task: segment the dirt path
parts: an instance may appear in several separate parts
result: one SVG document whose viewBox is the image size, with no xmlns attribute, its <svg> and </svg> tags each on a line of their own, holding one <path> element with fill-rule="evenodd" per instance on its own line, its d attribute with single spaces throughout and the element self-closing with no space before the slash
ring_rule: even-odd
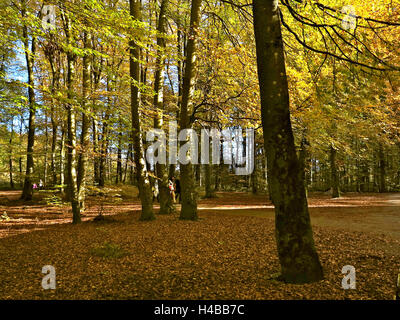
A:
<svg viewBox="0 0 400 320">
<path fill-rule="evenodd" d="M 310 195 L 309 202 L 310 213 L 313 225 L 322 227 L 343 229 L 347 231 L 360 231 L 386 235 L 400 240 L 400 194 L 361 194 L 351 193 L 336 199 L 331 199 L 327 194 L 319 193 Z M 0 191 L 0 214 L 5 212 L 12 220 L 0 222 L 0 238 L 26 232 L 42 229 L 49 225 L 70 223 L 72 214 L 68 206 L 49 206 L 38 201 L 27 203 L 18 200 L 20 196 L 20 191 Z M 250 195 L 246 193 L 225 193 L 218 193 L 218 198 L 199 200 L 199 211 L 203 213 L 217 212 L 223 214 L 245 216 L 255 216 L 273 219 L 273 204 L 263 195 Z M 104 215 L 112 215 L 140 210 L 140 204 L 137 198 L 117 205 L 108 203 L 103 206 Z M 91 197 L 88 201 L 89 209 L 84 213 L 83 222 L 92 219 L 99 213 L 99 200 Z M 154 209 L 158 210 L 157 204 Z"/>
</svg>

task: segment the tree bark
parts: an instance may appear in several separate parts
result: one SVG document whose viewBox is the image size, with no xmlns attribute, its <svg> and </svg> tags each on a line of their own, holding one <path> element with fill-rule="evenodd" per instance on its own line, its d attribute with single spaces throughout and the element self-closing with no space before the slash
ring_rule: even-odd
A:
<svg viewBox="0 0 400 320">
<path fill-rule="evenodd" d="M 61 127 L 61 132 L 60 151 L 60 183 L 61 189 L 60 187 L 61 194 L 64 194 L 65 174 L 65 142 L 66 138 L 65 121 L 63 121 L 63 123 Z"/>
<path fill-rule="evenodd" d="M 33 194 L 32 181 L 32 177 L 34 165 L 34 161 L 33 157 L 35 138 L 35 122 L 36 112 L 35 110 L 36 106 L 34 87 L 34 77 L 33 73 L 34 57 L 36 50 L 36 37 L 32 36 L 31 44 L 31 48 L 29 48 L 29 42 L 28 29 L 25 24 L 23 27 L 23 41 L 25 53 L 25 57 L 27 66 L 28 78 L 28 88 L 29 110 L 28 137 L 27 150 L 27 154 L 26 171 L 22 195 L 21 199 L 28 201 L 32 199 Z M 22 12 L 22 16 L 24 19 L 26 15 L 25 0 L 24 2 Z"/>
<path fill-rule="evenodd" d="M 140 93 L 138 85 L 140 82 L 140 66 L 139 62 L 140 56 L 140 49 L 133 39 L 130 42 L 130 59 L 131 95 L 132 134 L 133 142 L 133 150 L 138 184 L 139 194 L 141 200 L 142 210 L 140 220 L 151 220 L 155 219 L 153 208 L 153 197 L 145 161 L 141 130 L 139 110 L 140 102 Z M 139 0 L 130 0 L 130 14 L 133 20 L 141 20 L 141 9 Z"/>
<path fill-rule="evenodd" d="M 108 109 L 107 109 L 103 118 L 102 130 L 100 146 L 100 150 L 99 169 L 98 173 L 99 177 L 99 184 L 100 188 L 105 186 L 106 174 L 106 162 L 108 155 L 108 123 L 110 116 Z M 109 87 L 108 80 L 107 81 L 107 91 L 109 91 Z M 110 102 L 108 102 L 108 106 L 110 107 Z"/>
<path fill-rule="evenodd" d="M 89 130 L 90 124 L 90 120 L 89 115 L 91 110 L 88 103 L 89 99 L 88 95 L 90 87 L 90 71 L 91 67 L 89 54 L 85 53 L 82 60 L 82 100 L 81 104 L 82 110 L 82 121 L 81 144 L 79 156 L 78 169 L 78 178 L 77 183 L 78 189 L 79 203 L 81 211 L 85 211 L 86 176 L 87 170 L 88 156 L 90 140 L 90 134 Z M 89 49 L 90 41 L 90 35 L 86 32 L 84 32 L 84 48 Z"/>
<path fill-rule="evenodd" d="M 339 185 L 339 177 L 337 169 L 336 160 L 336 156 L 337 152 L 333 145 L 331 143 L 330 150 L 330 157 L 331 177 L 331 184 L 332 198 L 337 198 L 340 196 Z"/>
<path fill-rule="evenodd" d="M 55 56 L 55 51 L 51 44 L 49 44 L 47 49 L 45 52 L 49 61 L 52 73 L 51 92 L 50 120 L 51 124 L 52 131 L 51 146 L 51 153 L 50 157 L 51 165 L 50 163 L 51 177 L 51 183 L 54 187 L 57 183 L 56 160 L 56 155 L 57 133 L 58 127 L 56 119 L 55 111 L 56 101 L 55 96 L 56 90 L 59 86 L 60 74 L 60 66 L 55 65 L 56 61 L 55 57 L 57 57 L 59 62 L 60 55 Z"/>
<path fill-rule="evenodd" d="M 163 90 L 164 88 L 163 83 L 164 79 L 165 57 L 165 53 L 166 43 L 165 38 L 167 20 L 166 19 L 166 11 L 168 10 L 169 0 L 162 0 L 159 16 L 157 29 L 158 33 L 157 40 L 157 47 L 156 66 L 154 84 L 154 88 L 155 94 L 153 103 L 156 110 L 156 116 L 154 120 L 154 129 L 162 129 L 164 113 Z M 172 198 L 168 186 L 168 172 L 166 164 L 157 163 L 156 168 L 156 172 L 158 180 L 159 192 L 160 214 L 170 214 L 174 209 L 172 202 Z"/>
<path fill-rule="evenodd" d="M 14 127 L 14 116 L 12 116 L 11 119 L 11 130 L 9 142 L 9 173 L 10 185 L 11 189 L 14 189 L 15 187 L 13 177 L 13 145 Z"/>
<path fill-rule="evenodd" d="M 212 168 L 210 164 L 205 164 L 204 167 L 204 174 L 205 194 L 204 198 L 215 198 L 216 196 L 211 184 L 211 176 Z"/>
<path fill-rule="evenodd" d="M 386 165 L 383 148 L 382 144 L 379 144 L 379 151 L 378 149 L 379 155 L 379 192 L 382 193 L 387 192 L 386 183 Z"/>
<path fill-rule="evenodd" d="M 192 0 L 189 35 L 186 50 L 185 69 L 182 92 L 182 101 L 180 111 L 180 130 L 192 127 L 191 126 L 190 119 L 190 112 L 192 108 L 191 103 L 191 93 L 193 85 L 196 57 L 197 30 L 200 19 L 200 12 L 201 0 Z M 181 208 L 180 219 L 189 220 L 197 220 L 198 216 L 197 211 L 197 196 L 194 179 L 193 167 L 191 163 L 184 165 L 180 164 L 181 178 L 181 200 L 182 206 Z"/>
<path fill-rule="evenodd" d="M 278 0 L 263 1 L 259 0 L 253 0 L 253 6 L 254 28 L 255 32 L 257 60 L 261 102 L 262 120 L 265 147 L 268 163 L 268 179 L 275 211 L 276 240 L 281 269 L 281 280 L 291 283 L 308 283 L 323 279 L 323 272 L 314 243 L 303 179 L 300 173 L 301 167 L 296 154 L 293 134 L 290 120 L 288 83 L 286 73 L 278 3 Z"/>
<path fill-rule="evenodd" d="M 123 174 L 122 171 L 122 129 L 120 124 L 120 129 L 119 127 L 120 132 L 118 134 L 118 140 L 117 161 L 117 165 L 116 170 L 117 168 L 116 177 L 116 184 L 121 183 Z M 121 118 L 119 121 L 121 122 Z"/>
<path fill-rule="evenodd" d="M 74 69 L 74 62 L 75 58 L 72 52 L 67 52 L 67 93 L 68 101 L 66 105 L 67 113 L 67 134 L 68 138 L 67 155 L 68 186 L 69 198 L 72 208 L 73 220 L 73 224 L 81 223 L 81 214 L 80 209 L 77 176 L 77 171 L 76 130 L 76 122 L 75 111 L 73 108 L 73 98 L 74 100 L 73 91 L 73 83 L 75 70 Z M 65 25 L 65 31 L 68 44 L 72 44 L 71 27 L 71 20 L 67 17 L 65 17 L 66 24 Z"/>
</svg>

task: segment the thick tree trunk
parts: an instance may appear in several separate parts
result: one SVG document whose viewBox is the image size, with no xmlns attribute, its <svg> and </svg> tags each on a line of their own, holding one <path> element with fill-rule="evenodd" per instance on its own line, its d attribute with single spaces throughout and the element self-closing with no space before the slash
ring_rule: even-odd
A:
<svg viewBox="0 0 400 320">
<path fill-rule="evenodd" d="M 136 170 L 138 185 L 140 200 L 141 198 L 142 211 L 140 219 L 143 220 L 151 220 L 155 219 L 153 208 L 153 196 L 147 170 L 145 160 L 144 150 L 141 131 L 139 110 L 140 102 L 140 93 L 138 85 L 140 82 L 140 66 L 139 62 L 140 58 L 140 49 L 133 39 L 130 42 L 130 66 L 131 88 L 131 103 L 132 125 L 133 150 L 134 154 L 134 159 L 136 166 Z M 133 20 L 141 20 L 140 1 L 138 0 L 130 0 L 130 14 Z"/>
<path fill-rule="evenodd" d="M 331 178 L 331 186 L 332 198 L 337 198 L 340 196 L 339 185 L 339 177 L 336 164 L 336 156 L 337 152 L 333 145 L 331 145 L 330 148 L 330 158 Z"/>
<path fill-rule="evenodd" d="M 185 64 L 185 69 L 182 92 L 182 100 L 180 112 L 180 130 L 192 127 L 191 126 L 190 119 L 190 113 L 192 108 L 191 103 L 191 93 L 193 85 L 196 57 L 197 30 L 200 19 L 200 12 L 201 0 L 192 0 L 190 23 L 190 29 L 187 44 Z M 181 208 L 180 219 L 191 220 L 197 220 L 197 196 L 196 187 L 194 181 L 193 167 L 191 163 L 185 165 L 181 164 L 180 166 L 181 176 L 181 200 L 182 206 Z"/>
<path fill-rule="evenodd" d="M 74 98 L 73 93 L 73 83 L 75 70 L 74 69 L 74 57 L 71 52 L 67 52 L 67 92 L 68 102 L 66 106 L 67 110 L 67 134 L 68 138 L 67 153 L 68 189 L 70 202 L 71 202 L 73 218 L 73 223 L 76 224 L 81 222 L 81 214 L 80 209 L 77 176 L 77 155 L 76 146 L 77 142 L 76 135 L 76 120 L 75 111 L 71 102 Z M 66 18 L 66 23 L 65 30 L 68 43 L 72 44 L 71 25 L 69 18 Z"/>
<path fill-rule="evenodd" d="M 32 178 L 34 163 L 33 154 L 34 150 L 35 136 L 35 116 L 36 118 L 35 106 L 36 100 L 35 102 L 34 82 L 33 67 L 34 61 L 34 57 L 36 50 L 36 37 L 33 36 L 31 42 L 31 48 L 29 48 L 29 42 L 28 29 L 25 24 L 23 27 L 23 40 L 27 67 L 28 77 L 28 87 L 29 109 L 28 135 L 27 152 L 26 171 L 22 195 L 21 199 L 28 201 L 32 199 L 33 194 L 33 190 L 32 185 L 33 185 Z M 22 11 L 22 17 L 24 18 L 26 15 L 25 7 Z"/>
<path fill-rule="evenodd" d="M 156 66 L 154 82 L 154 88 L 155 94 L 153 103 L 156 110 L 156 116 L 154 120 L 154 129 L 162 129 L 164 113 L 163 92 L 163 88 L 165 61 L 165 52 L 166 42 L 164 37 L 166 32 L 166 13 L 168 9 L 169 0 L 162 0 L 159 16 L 157 29 L 158 33 L 157 42 L 157 49 Z M 158 181 L 159 192 L 160 214 L 170 214 L 174 209 L 168 185 L 168 172 L 166 164 L 157 163 L 156 170 Z"/>
<path fill-rule="evenodd" d="M 307 283 L 323 279 L 323 271 L 315 248 L 309 214 L 304 184 L 300 173 L 301 167 L 296 153 L 290 119 L 288 83 L 286 74 L 278 4 L 278 0 L 263 1 L 259 0 L 253 0 L 253 6 L 254 28 L 255 32 L 258 72 L 261 100 L 262 122 L 264 134 L 264 141 L 268 162 L 268 180 L 275 209 L 275 219 L 277 248 L 281 267 L 281 279 L 290 283 Z"/>
</svg>

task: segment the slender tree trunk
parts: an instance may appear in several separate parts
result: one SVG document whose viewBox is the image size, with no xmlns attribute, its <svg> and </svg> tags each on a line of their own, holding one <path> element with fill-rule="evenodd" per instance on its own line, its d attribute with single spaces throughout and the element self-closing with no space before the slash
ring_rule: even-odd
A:
<svg viewBox="0 0 400 320">
<path fill-rule="evenodd" d="M 307 152 L 306 147 L 307 149 L 307 141 L 305 137 L 306 136 L 303 136 L 299 153 L 299 161 L 301 169 L 300 172 L 301 177 L 299 178 L 302 179 L 304 181 L 304 185 L 306 193 L 307 196 L 307 192 L 308 193 L 306 181 L 306 166 Z"/>
<path fill-rule="evenodd" d="M 19 183 L 23 188 L 23 165 L 22 156 L 20 155 L 18 159 L 19 167 Z M 24 124 L 23 123 L 24 121 L 23 116 L 21 113 L 20 120 L 19 136 L 20 138 L 22 137 L 23 127 Z"/>
<path fill-rule="evenodd" d="M 384 153 L 383 149 L 382 144 L 379 144 L 379 151 L 378 149 L 379 155 L 379 192 L 382 193 L 386 192 L 387 191 L 386 184 L 386 165 Z"/>
<path fill-rule="evenodd" d="M 140 66 L 139 62 L 140 58 L 140 49 L 133 39 L 130 42 L 130 66 L 131 88 L 131 103 L 132 125 L 133 150 L 134 154 L 134 159 L 136 166 L 136 170 L 139 193 L 142 207 L 141 220 L 151 220 L 155 219 L 153 208 L 153 196 L 147 170 L 145 160 L 144 149 L 142 139 L 139 110 L 140 102 L 140 93 L 138 85 L 135 83 L 140 83 Z M 141 20 L 141 15 L 140 0 L 130 0 L 130 14 L 133 20 Z"/>
<path fill-rule="evenodd" d="M 33 194 L 32 181 L 32 177 L 34 165 L 34 161 L 33 157 L 35 138 L 35 119 L 36 115 L 35 106 L 36 100 L 35 102 L 34 81 L 33 69 L 34 61 L 34 57 L 36 50 L 36 37 L 32 35 L 31 44 L 31 48 L 29 48 L 29 42 L 28 29 L 25 24 L 23 27 L 23 39 L 28 75 L 28 87 L 29 109 L 28 139 L 27 148 L 27 154 L 26 171 L 22 195 L 21 199 L 28 201 L 32 199 Z M 25 18 L 26 14 L 25 7 L 22 10 L 22 17 Z"/>
<path fill-rule="evenodd" d="M 43 187 L 46 188 L 48 181 L 48 177 L 47 179 L 48 173 L 48 144 L 49 140 L 48 127 L 48 118 L 47 111 L 45 111 L 45 145 L 44 149 L 45 153 L 44 158 L 44 172 L 43 183 Z"/>
<path fill-rule="evenodd" d="M 81 104 L 82 110 L 82 121 L 81 144 L 78 166 L 78 176 L 77 180 L 79 203 L 81 211 L 85 211 L 86 176 L 87 170 L 88 156 L 90 140 L 90 134 L 89 130 L 90 124 L 90 119 L 89 115 L 91 110 L 88 103 L 89 99 L 88 95 L 90 87 L 90 72 L 91 68 L 90 63 L 90 58 L 89 54 L 84 54 L 82 61 L 82 100 Z M 90 45 L 91 41 L 90 36 L 87 32 L 84 32 L 84 48 L 90 49 Z"/>
<path fill-rule="evenodd" d="M 268 179 L 275 211 L 276 240 L 281 269 L 281 279 L 286 282 L 293 283 L 305 283 L 322 280 L 323 272 L 314 243 L 304 184 L 301 178 L 301 167 L 296 152 L 290 119 L 288 83 L 286 73 L 278 3 L 278 0 L 265 1 L 253 0 L 253 6 L 254 28 L 255 32 L 258 72 L 260 91 L 264 141 L 268 162 Z"/>
<path fill-rule="evenodd" d="M 98 136 L 97 120 L 94 117 L 92 122 L 93 126 L 93 131 L 92 135 L 93 141 L 93 150 L 94 156 L 93 163 L 94 181 L 97 185 L 99 182 L 99 164 Z"/>
<path fill-rule="evenodd" d="M 162 129 L 164 113 L 163 91 L 164 85 L 163 87 L 165 63 L 165 52 L 166 44 L 165 37 L 167 20 L 166 19 L 166 13 L 168 9 L 169 0 L 162 0 L 159 16 L 157 29 L 158 33 L 157 42 L 156 71 L 155 69 L 154 88 L 155 94 L 153 103 L 156 110 L 156 116 L 154 120 L 154 129 Z M 158 180 L 159 196 L 160 209 L 159 214 L 169 214 L 174 210 L 172 200 L 168 186 L 168 172 L 166 164 L 156 163 L 156 171 Z"/>
<path fill-rule="evenodd" d="M 107 109 L 103 118 L 102 130 L 100 146 L 100 150 L 99 169 L 99 185 L 100 187 L 104 187 L 106 178 L 106 167 L 107 163 L 106 162 L 108 155 L 108 123 L 110 115 L 109 111 Z M 110 105 L 110 103 L 107 104 Z"/>
<path fill-rule="evenodd" d="M 61 194 L 64 194 L 65 174 L 65 144 L 66 136 L 65 123 L 63 120 L 63 123 L 61 127 L 61 132 L 60 151 L 60 183 L 61 189 L 60 187 Z"/>
<path fill-rule="evenodd" d="M 131 142 L 130 149 L 129 159 L 130 163 L 130 173 L 129 171 L 130 179 L 130 183 L 131 185 L 135 185 L 136 181 L 134 171 L 134 158 L 133 149 L 133 145 Z M 130 139 L 133 141 L 133 138 Z"/>
<path fill-rule="evenodd" d="M 211 177 L 212 173 L 212 165 L 209 163 L 203 165 L 204 171 L 204 180 L 205 190 L 205 194 L 204 198 L 215 198 L 215 191 L 212 187 L 212 181 Z M 209 154 L 213 153 L 212 152 L 211 143 L 209 146 Z M 210 119 L 211 121 L 211 116 Z"/>
<path fill-rule="evenodd" d="M 76 146 L 77 142 L 76 135 L 76 120 L 75 111 L 73 108 L 72 102 L 74 98 L 73 93 L 73 83 L 75 74 L 74 63 L 75 58 L 71 52 L 67 52 L 67 92 L 68 102 L 66 106 L 67 110 L 67 133 L 68 137 L 67 156 L 68 184 L 69 197 L 72 207 L 73 223 L 76 224 L 81 222 L 81 212 L 79 203 L 79 199 L 77 175 L 77 153 Z M 72 44 L 71 27 L 71 23 L 68 17 L 66 19 L 66 25 L 65 30 L 68 44 Z"/>
<path fill-rule="evenodd" d="M 120 131 L 118 134 L 118 141 L 117 160 L 117 169 L 116 180 L 116 184 L 121 183 L 123 174 L 122 171 L 122 129 L 120 126 Z"/>
<path fill-rule="evenodd" d="M 211 176 L 212 168 L 210 164 L 205 164 L 204 167 L 204 174 L 205 194 L 205 198 L 215 198 L 215 193 L 211 185 Z"/>
<path fill-rule="evenodd" d="M 196 56 L 197 29 L 199 25 L 201 0 L 192 0 L 189 35 L 187 43 L 185 65 L 185 69 L 182 92 L 182 100 L 180 112 L 180 130 L 192 127 L 191 126 L 190 119 L 190 113 L 192 108 L 191 101 L 191 93 L 193 86 Z M 190 163 L 185 165 L 181 164 L 180 166 L 181 176 L 181 200 L 182 206 L 181 208 L 180 219 L 191 220 L 197 220 L 198 216 L 197 211 L 197 196 L 192 164 Z"/>
<path fill-rule="evenodd" d="M 128 145 L 128 149 L 126 154 L 124 170 L 123 171 L 123 178 L 122 182 L 125 183 L 126 183 L 126 179 L 128 170 L 128 166 L 130 154 L 130 145 Z"/>
<path fill-rule="evenodd" d="M 54 111 L 52 111 L 51 120 L 52 129 L 51 152 L 51 168 L 52 180 L 52 184 L 53 186 L 57 184 L 57 180 L 56 163 L 56 154 L 57 134 L 57 128 L 58 130 L 57 124 L 54 118 Z"/>
<path fill-rule="evenodd" d="M 337 152 L 333 145 L 331 143 L 330 150 L 330 158 L 331 178 L 331 182 L 332 198 L 337 198 L 340 196 L 339 185 L 339 177 L 336 164 L 336 156 Z"/>
<path fill-rule="evenodd" d="M 51 176 L 51 183 L 54 187 L 57 183 L 56 160 L 56 155 L 57 133 L 58 127 L 56 119 L 55 110 L 56 103 L 55 96 L 56 90 L 59 86 L 60 74 L 60 66 L 55 66 L 55 57 L 53 48 L 50 45 L 46 52 L 51 68 L 52 73 L 51 94 L 50 119 L 52 131 L 51 144 L 50 164 Z"/>
<path fill-rule="evenodd" d="M 214 191 L 216 192 L 220 191 L 220 184 L 221 166 L 222 166 L 221 164 L 217 164 L 214 168 L 215 182 Z"/>
<path fill-rule="evenodd" d="M 255 158 L 255 164 L 254 169 L 251 175 L 250 174 L 251 180 L 251 191 L 254 195 L 258 194 L 258 165 L 257 158 Z"/>
<path fill-rule="evenodd" d="M 10 185 L 11 189 L 14 189 L 15 187 L 13 177 L 13 145 L 14 127 L 14 118 L 12 115 L 11 120 L 11 130 L 9 142 L 9 171 Z"/>
</svg>

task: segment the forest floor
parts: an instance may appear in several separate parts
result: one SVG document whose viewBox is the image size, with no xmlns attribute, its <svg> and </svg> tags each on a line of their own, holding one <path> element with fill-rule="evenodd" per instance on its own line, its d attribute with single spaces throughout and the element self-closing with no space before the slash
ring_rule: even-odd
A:
<svg viewBox="0 0 400 320">
<path fill-rule="evenodd" d="M 36 193 L 33 201 L 26 203 L 19 200 L 20 191 L 0 191 L 0 254 L 0 299 L 394 299 L 397 275 L 400 271 L 400 194 L 362 194 L 348 193 L 335 200 L 323 193 L 310 194 L 309 205 L 316 246 L 324 269 L 325 279 L 317 283 L 302 285 L 292 285 L 277 281 L 272 277 L 279 269 L 274 232 L 274 219 L 273 206 L 264 195 L 255 196 L 245 193 L 223 192 L 213 199 L 199 200 L 199 221 L 179 221 L 178 214 L 157 217 L 155 221 L 139 222 L 140 204 L 131 191 L 122 188 L 106 190 L 107 198 L 96 196 L 89 197 L 82 225 L 72 225 L 70 207 L 45 192 Z M 41 286 L 43 265 L 52 265 L 56 268 L 57 290 L 43 290 Z M 346 264 L 356 267 L 356 290 L 344 290 L 341 285 L 343 277 L 341 270 Z M 102 221 L 92 221 L 100 212 L 107 218 Z"/>
</svg>

